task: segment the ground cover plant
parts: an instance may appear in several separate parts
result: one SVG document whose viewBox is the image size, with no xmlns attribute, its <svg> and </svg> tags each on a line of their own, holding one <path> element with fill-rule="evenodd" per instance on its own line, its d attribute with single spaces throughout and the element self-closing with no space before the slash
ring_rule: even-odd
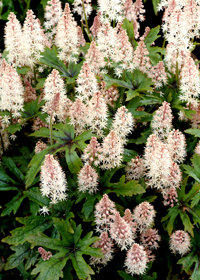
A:
<svg viewBox="0 0 200 280">
<path fill-rule="evenodd" d="M 140 23 L 145 20 L 145 10 L 141 0 L 134 2 L 127 0 L 97 1 L 97 7 L 89 0 L 77 0 L 64 5 L 58 0 L 51 0 L 46 3 L 43 24 L 36 16 L 31 9 L 27 9 L 25 19 L 22 25 L 14 13 L 10 11 L 5 28 L 4 42 L 5 48 L 1 56 L 0 75 L 0 141 L 1 163 L 0 167 L 1 245 L 0 279 L 31 279 L 44 280 L 73 279 L 108 279 L 108 273 L 112 271 L 113 279 L 135 280 L 174 279 L 200 279 L 200 245 L 199 238 L 200 212 L 200 143 L 199 62 L 191 56 L 198 42 L 200 2 L 193 0 L 188 1 L 162 0 L 157 6 L 157 11 L 164 10 L 162 25 L 151 29 L 147 26 L 143 35 L 140 30 Z M 162 48 L 156 45 L 157 38 L 163 38 Z M 92 12 L 95 16 L 90 25 Z"/>
</svg>

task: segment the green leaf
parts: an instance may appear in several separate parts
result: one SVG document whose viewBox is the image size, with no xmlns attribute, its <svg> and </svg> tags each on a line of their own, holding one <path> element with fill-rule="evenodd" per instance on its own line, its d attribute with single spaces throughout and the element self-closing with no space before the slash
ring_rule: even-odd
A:
<svg viewBox="0 0 200 280">
<path fill-rule="evenodd" d="M 137 182 L 139 181 L 132 180 L 126 183 L 125 180 L 125 175 L 122 175 L 118 183 L 109 183 L 108 188 L 106 191 L 106 193 L 114 192 L 118 195 L 129 196 L 140 194 L 145 192 L 145 191 L 142 186 Z"/>
<path fill-rule="evenodd" d="M 86 279 L 91 279 L 90 276 L 91 274 L 95 274 L 91 267 L 87 264 L 82 256 L 82 252 L 79 251 L 74 254 L 70 254 L 70 258 L 72 262 L 74 268 L 79 279 L 85 280 Z"/>
<path fill-rule="evenodd" d="M 106 88 L 108 88 L 112 86 L 112 85 L 115 86 L 119 87 L 128 88 L 134 90 L 134 88 L 132 84 L 130 83 L 124 82 L 126 81 L 111 78 L 109 75 L 105 74 L 103 76 L 104 80 L 106 83 Z"/>
<path fill-rule="evenodd" d="M 16 182 L 5 173 L 1 170 L 0 171 L 0 191 L 18 190 L 18 189 L 15 185 L 19 184 Z"/>
<path fill-rule="evenodd" d="M 127 34 L 129 38 L 129 41 L 133 47 L 135 49 L 138 44 L 137 43 L 135 39 L 134 32 L 134 25 L 133 21 L 130 22 L 126 17 L 123 22 L 122 28 L 123 27 L 125 29 Z"/>
<path fill-rule="evenodd" d="M 84 215 L 86 219 L 88 219 L 90 215 L 90 214 L 94 212 L 94 206 L 96 199 L 100 200 L 101 199 L 101 195 L 98 193 L 94 195 L 91 195 L 87 194 L 86 199 L 87 199 L 84 203 L 81 211 Z"/>
<path fill-rule="evenodd" d="M 59 250 L 59 251 L 65 246 L 65 242 L 57 239 L 46 236 L 44 233 L 40 232 L 36 232 L 35 234 L 31 234 L 26 237 L 25 239 L 30 243 L 32 248 L 36 246 L 43 246 L 49 249 L 55 250 Z"/>
<path fill-rule="evenodd" d="M 189 201 L 188 200 L 193 198 L 198 192 L 199 194 L 200 188 L 200 184 L 196 183 L 192 186 L 192 188 L 185 197 L 185 201 Z"/>
<path fill-rule="evenodd" d="M 69 233 L 73 234 L 74 232 L 73 228 L 72 228 L 70 223 L 69 220 L 69 219 L 74 217 L 73 213 L 70 212 L 70 214 L 66 220 L 57 218 L 54 217 L 53 220 L 55 228 L 56 228 L 61 235 L 62 237 L 63 242 L 67 244 L 69 243 Z M 70 245 L 71 243 L 71 238 L 70 240 Z"/>
<path fill-rule="evenodd" d="M 37 187 L 33 187 L 27 191 L 25 191 L 22 193 L 32 201 L 36 203 L 42 207 L 45 206 L 49 206 L 49 200 L 46 196 L 42 196 L 40 189 Z"/>
<path fill-rule="evenodd" d="M 66 264 L 66 263 L 69 258 L 69 254 L 68 256 L 69 251 L 70 250 L 66 249 L 63 248 L 60 252 L 52 256 L 49 260 L 45 261 L 40 261 L 33 270 L 31 274 L 34 275 L 40 273 L 38 277 L 35 279 L 40 280 L 59 280 L 61 276 L 61 278 L 63 278 L 63 274 L 62 270 Z"/>
<path fill-rule="evenodd" d="M 196 254 L 193 253 L 195 252 L 191 252 L 190 254 L 178 260 L 177 264 L 181 264 L 183 267 L 183 268 L 187 274 L 191 274 L 191 267 L 192 267 L 194 263 L 198 263 L 199 262 L 198 257 L 198 255 Z M 199 278 L 195 279 L 198 280 L 199 280 Z"/>
<path fill-rule="evenodd" d="M 22 113 L 22 118 L 27 120 L 32 118 L 36 116 L 39 111 L 39 110 L 42 106 L 43 104 L 44 106 L 44 101 L 42 101 L 39 103 L 38 104 L 39 100 L 39 96 L 38 98 L 28 103 L 25 103 L 23 112 Z"/>
<path fill-rule="evenodd" d="M 15 215 L 25 197 L 25 195 L 23 195 L 20 193 L 18 193 L 10 202 L 6 204 L 6 207 L 1 214 L 1 216 L 11 215 L 10 214 L 12 211 Z"/>
<path fill-rule="evenodd" d="M 49 138 L 50 136 L 50 130 L 49 129 L 45 127 L 41 127 L 40 129 L 35 131 L 35 132 L 30 134 L 29 136 L 40 137 Z"/>
<path fill-rule="evenodd" d="M 67 145 L 66 148 L 66 154 L 65 154 L 67 165 L 68 163 L 68 167 L 71 173 L 78 173 L 83 165 L 81 158 L 79 158 L 79 157 L 74 149 L 75 149 L 75 146 L 70 148 Z"/>
<path fill-rule="evenodd" d="M 35 90 L 38 90 L 44 87 L 44 85 L 46 78 L 41 78 L 36 80 L 38 81 L 38 82 L 35 88 Z"/>
<path fill-rule="evenodd" d="M 171 235 L 171 234 L 173 230 L 174 223 L 177 216 L 179 215 L 180 211 L 178 208 L 178 206 L 174 206 L 176 207 L 171 208 L 168 210 L 168 214 L 161 219 L 161 222 L 164 222 L 168 220 L 169 219 L 168 223 L 167 224 L 166 229 L 169 235 Z"/>
<path fill-rule="evenodd" d="M 53 154 L 57 152 L 61 147 L 62 149 L 64 145 L 56 144 L 53 145 L 47 148 L 39 153 L 34 155 L 28 166 L 29 168 L 29 169 L 26 176 L 26 189 L 31 186 L 34 181 L 35 178 L 40 169 L 43 162 L 46 154 Z"/>
<path fill-rule="evenodd" d="M 3 130 L 9 132 L 11 134 L 15 134 L 16 132 L 21 130 L 22 128 L 21 124 L 17 123 L 16 124 L 10 125 L 6 128 Z"/>
<path fill-rule="evenodd" d="M 134 80 L 132 82 L 134 86 L 134 89 L 139 92 L 143 92 L 152 91 L 152 87 L 150 87 L 154 85 L 153 81 L 149 78 L 148 78 L 147 74 L 146 74 L 142 72 L 138 69 L 136 69 L 134 70 L 132 76 L 133 74 Z"/>
<path fill-rule="evenodd" d="M 26 66 L 19 68 L 17 68 L 17 72 L 19 75 L 23 74 L 27 74 L 30 70 L 31 72 L 31 68 Z"/>
<path fill-rule="evenodd" d="M 126 101 L 128 101 L 135 97 L 140 95 L 139 92 L 129 89 L 130 90 L 126 91 L 127 96 Z"/>
<path fill-rule="evenodd" d="M 39 254 L 38 250 L 36 253 L 35 250 L 31 250 L 31 253 L 29 255 L 25 264 L 25 268 L 27 272 L 28 270 L 31 266 L 34 266 L 36 262 L 39 255 Z"/>
<path fill-rule="evenodd" d="M 190 128 L 192 129 L 188 129 L 183 132 L 196 136 L 194 137 L 200 137 L 200 129 L 194 128 Z"/>
<path fill-rule="evenodd" d="M 21 245 L 21 244 L 17 246 L 13 246 L 9 247 L 16 252 L 10 256 L 7 260 L 7 262 L 5 266 L 5 270 L 7 270 L 12 269 L 16 267 L 21 263 L 23 262 L 25 258 L 29 257 L 30 253 L 30 244 L 27 242 L 25 242 L 25 243 Z"/>
<path fill-rule="evenodd" d="M 149 275 L 139 276 L 139 279 L 138 277 L 136 278 L 128 274 L 123 271 L 119 271 L 118 269 L 118 274 L 125 280 L 139 280 L 137 279 L 142 280 L 156 280 L 157 278 L 157 273 L 155 272 L 153 272 L 152 276 Z"/>
<path fill-rule="evenodd" d="M 199 260 L 198 260 L 195 265 L 194 270 L 190 278 L 192 280 L 199 280 L 200 278 L 200 269 Z"/>
<path fill-rule="evenodd" d="M 185 212 L 187 211 L 182 212 L 184 211 L 180 211 L 180 216 L 184 226 L 184 231 L 188 231 L 190 233 L 192 237 L 194 237 L 194 233 L 193 229 L 194 227 L 190 220 L 190 219 L 187 213 Z"/>
<path fill-rule="evenodd" d="M 163 103 L 163 99 L 160 97 L 153 95 L 149 95 L 145 94 L 147 95 L 143 96 L 141 102 L 140 100 L 141 105 L 150 105 L 157 104 L 161 105 Z"/>
<path fill-rule="evenodd" d="M 12 245 L 17 245 L 22 244 L 25 242 L 27 237 L 34 234 L 38 232 L 42 232 L 49 228 L 52 224 L 51 217 L 38 216 L 32 217 L 34 216 L 27 216 L 29 217 L 20 218 L 16 218 L 16 220 L 20 223 L 24 224 L 24 226 L 22 227 L 17 228 L 12 231 L 11 232 L 12 235 L 5 238 L 1 241 Z"/>
<path fill-rule="evenodd" d="M 152 43 L 160 37 L 162 36 L 158 35 L 158 34 L 160 30 L 160 26 L 159 25 L 156 27 L 151 29 L 147 36 L 146 37 L 144 41 L 146 45 L 147 49 L 152 45 Z"/>
<path fill-rule="evenodd" d="M 126 162 L 130 162 L 131 160 L 132 159 L 136 157 L 137 156 L 137 152 L 133 150 L 127 149 L 125 147 L 124 152 L 123 163 L 125 161 Z"/>
<path fill-rule="evenodd" d="M 52 68 L 56 69 L 61 72 L 61 76 L 66 77 L 70 77 L 70 75 L 66 67 L 62 61 L 57 57 L 57 51 L 55 46 L 51 49 L 47 47 L 46 47 L 44 52 L 41 54 L 42 56 L 39 61 L 43 64 L 51 67 Z"/>
<path fill-rule="evenodd" d="M 74 62 L 70 62 L 68 68 L 68 72 L 70 76 L 71 77 L 67 77 L 67 84 L 70 84 L 75 82 L 84 62 L 83 60 L 82 62 L 81 62 L 78 64 L 72 63 Z"/>
<path fill-rule="evenodd" d="M 76 137 L 73 142 L 74 142 L 74 143 L 77 147 L 78 148 L 82 150 L 83 152 L 84 150 L 87 146 L 88 145 L 84 142 L 91 139 L 94 134 L 89 130 L 87 131 L 86 131 Z"/>
<path fill-rule="evenodd" d="M 199 171 L 194 169 L 195 168 L 190 167 L 192 166 L 182 164 L 181 166 L 185 169 L 185 173 L 192 177 L 193 178 L 198 182 L 200 183 L 200 179 L 198 178 L 199 176 Z"/>
<path fill-rule="evenodd" d="M 128 274 L 123 271 L 119 271 L 118 269 L 118 274 L 125 280 L 137 280 L 137 278 L 133 277 L 132 276 Z"/>
<path fill-rule="evenodd" d="M 152 0 L 153 7 L 155 15 L 157 16 L 158 14 L 158 10 L 157 12 L 158 5 L 160 2 L 160 0 Z"/>
<path fill-rule="evenodd" d="M 74 244 L 77 248 L 77 244 L 81 236 L 83 229 L 82 231 L 82 227 L 80 223 L 74 230 L 74 235 L 73 236 L 74 240 Z"/>
<path fill-rule="evenodd" d="M 9 169 L 16 177 L 20 183 L 24 184 L 25 177 L 24 176 L 22 172 L 18 169 L 16 165 L 12 159 L 13 158 L 7 157 L 3 157 L 2 159 L 4 163 Z"/>
<path fill-rule="evenodd" d="M 150 47 L 148 48 L 150 60 L 153 65 L 157 65 L 159 61 L 163 60 L 162 59 L 161 53 L 163 55 L 165 55 L 165 49 L 163 48 L 159 48 L 161 47 L 153 46 L 155 47 Z"/>
<path fill-rule="evenodd" d="M 196 154 L 194 154 L 192 159 L 191 160 L 192 163 L 197 174 L 199 174 L 198 177 L 200 177 L 200 155 Z"/>
</svg>

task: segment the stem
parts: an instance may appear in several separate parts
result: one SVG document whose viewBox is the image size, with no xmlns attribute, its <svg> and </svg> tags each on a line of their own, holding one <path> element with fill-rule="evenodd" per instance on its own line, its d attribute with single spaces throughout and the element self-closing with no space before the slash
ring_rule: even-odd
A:
<svg viewBox="0 0 200 280">
<path fill-rule="evenodd" d="M 3 155 L 5 152 L 4 145 L 2 135 L 0 131 L 1 146 L 2 144 Z"/>
<path fill-rule="evenodd" d="M 176 59 L 176 72 L 177 84 L 177 88 L 179 91 L 179 83 L 180 85 L 179 75 L 178 62 Z M 177 56 L 178 58 L 178 55 Z"/>
<path fill-rule="evenodd" d="M 52 217 L 54 217 L 55 216 L 54 205 L 53 203 L 52 205 Z"/>
<path fill-rule="evenodd" d="M 86 29 L 87 27 L 88 34 L 87 34 L 90 41 L 91 42 L 92 42 L 91 35 L 90 37 L 90 32 L 88 23 L 87 18 L 85 11 L 84 0 L 82 0 L 83 11 L 85 19 Z"/>
<path fill-rule="evenodd" d="M 50 145 L 52 146 L 53 145 L 52 132 L 52 114 L 51 112 L 50 119 Z"/>
<path fill-rule="evenodd" d="M 34 70 L 34 82 L 35 88 L 37 83 L 36 76 L 36 71 L 35 66 L 33 70 Z"/>
<path fill-rule="evenodd" d="M 122 79 L 123 77 L 124 82 L 125 81 L 125 77 L 126 73 L 124 68 Z"/>
</svg>

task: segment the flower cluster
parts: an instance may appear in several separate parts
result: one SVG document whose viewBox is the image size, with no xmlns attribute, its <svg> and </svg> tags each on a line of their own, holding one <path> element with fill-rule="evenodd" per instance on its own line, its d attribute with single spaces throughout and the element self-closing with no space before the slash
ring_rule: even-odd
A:
<svg viewBox="0 0 200 280">
<path fill-rule="evenodd" d="M 42 196 L 46 196 L 50 198 L 52 204 L 56 204 L 60 201 L 65 200 L 67 196 L 66 194 L 67 182 L 65 177 L 65 173 L 63 172 L 61 167 L 57 160 L 54 159 L 52 155 L 48 154 L 45 157 L 44 163 L 41 167 L 40 180 L 41 180 L 40 189 L 42 193 Z"/>
<path fill-rule="evenodd" d="M 174 254 L 179 253 L 179 254 L 184 255 L 190 251 L 190 238 L 188 233 L 183 231 L 184 230 L 176 230 L 170 237 L 170 248 Z"/>
<path fill-rule="evenodd" d="M 120 250 L 126 250 L 127 254 L 125 264 L 128 273 L 137 275 L 144 274 L 147 267 L 147 263 L 155 259 L 151 252 L 159 247 L 158 242 L 161 240 L 157 230 L 151 228 L 155 215 L 155 211 L 152 205 L 146 201 L 140 204 L 134 209 L 132 214 L 130 210 L 126 209 L 123 218 L 116 209 L 114 203 L 110 200 L 106 194 L 104 194 L 102 199 L 95 206 L 96 209 L 95 214 L 96 230 L 102 234 L 100 236 L 101 240 L 96 242 L 93 246 L 101 248 L 105 258 L 91 258 L 91 264 L 96 265 L 106 265 L 107 263 L 112 257 L 114 243 L 122 249 Z M 141 244 L 136 244 L 137 233 Z M 101 245 L 106 243 L 105 248 Z M 110 247 L 110 254 L 108 251 Z"/>
</svg>

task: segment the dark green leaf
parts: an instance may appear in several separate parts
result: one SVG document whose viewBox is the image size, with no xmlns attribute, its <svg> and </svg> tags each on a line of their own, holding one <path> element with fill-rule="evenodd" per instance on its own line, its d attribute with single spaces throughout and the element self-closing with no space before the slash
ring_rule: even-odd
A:
<svg viewBox="0 0 200 280">
<path fill-rule="evenodd" d="M 199 171 L 194 169 L 195 168 L 190 167 L 192 166 L 182 164 L 182 166 L 185 170 L 185 173 L 192 177 L 193 178 L 198 182 L 200 183 L 200 179 L 198 178 L 199 176 Z"/>
<path fill-rule="evenodd" d="M 184 231 L 186 231 L 190 233 L 192 237 L 194 237 L 194 233 L 193 230 L 194 226 L 193 226 L 187 213 L 185 212 L 187 211 L 182 212 L 184 211 L 180 211 L 180 216 L 184 226 Z"/>
<path fill-rule="evenodd" d="M 26 74 L 32 69 L 30 67 L 24 66 L 25 67 L 17 68 L 17 73 L 20 74 Z"/>
<path fill-rule="evenodd" d="M 9 169 L 17 178 L 20 183 L 24 184 L 24 182 L 25 178 L 23 174 L 18 168 L 12 159 L 13 158 L 7 157 L 3 157 L 2 159 L 4 163 Z"/>
<path fill-rule="evenodd" d="M 31 234 L 26 237 L 25 239 L 30 243 L 32 248 L 36 246 L 43 246 L 49 249 L 55 250 L 59 250 L 60 251 L 65 246 L 65 242 L 57 239 L 46 236 L 44 233 L 40 232 L 36 232 L 35 234 Z"/>
<path fill-rule="evenodd" d="M 191 252 L 190 254 L 180 259 L 179 260 L 177 263 L 177 264 L 181 264 L 183 267 L 183 268 L 187 274 L 191 274 L 191 267 L 192 267 L 194 263 L 199 262 L 198 257 L 198 255 L 196 254 L 193 253 L 195 252 Z M 195 279 L 198 280 L 200 279 Z"/>
<path fill-rule="evenodd" d="M 12 211 L 15 215 L 25 197 L 25 195 L 21 195 L 21 193 L 18 193 L 10 202 L 6 204 L 6 207 L 1 214 L 1 216 L 11 215 L 10 214 Z"/>
<path fill-rule="evenodd" d="M 25 243 L 21 245 L 21 244 L 17 246 L 13 246 L 9 247 L 16 252 L 9 257 L 5 266 L 5 270 L 7 270 L 12 269 L 16 267 L 21 263 L 23 262 L 25 258 L 29 257 L 30 253 L 30 244 L 27 242 L 25 242 Z"/>
<path fill-rule="evenodd" d="M 62 279 L 63 278 L 63 274 L 62 270 L 66 264 L 66 263 L 69 258 L 69 250 L 63 248 L 60 252 L 52 256 L 49 260 L 45 261 L 40 261 L 33 270 L 31 274 L 34 275 L 40 273 L 38 277 L 37 276 L 37 280 L 59 280 L 61 276 Z"/>
<path fill-rule="evenodd" d="M 137 43 L 135 39 L 134 32 L 134 25 L 133 21 L 130 22 L 129 20 L 125 18 L 123 22 L 122 28 L 123 27 L 125 29 L 127 34 L 129 38 L 129 41 L 133 47 L 135 49 L 138 44 Z"/>
<path fill-rule="evenodd" d="M 147 49 L 152 45 L 152 43 L 160 37 L 162 36 L 158 35 L 158 34 L 160 30 L 160 26 L 159 25 L 156 27 L 151 29 L 144 41 L 146 45 Z"/>
<path fill-rule="evenodd" d="M 132 180 L 126 183 L 125 180 L 125 175 L 123 175 L 118 183 L 110 183 L 107 190 L 106 189 L 106 193 L 115 192 L 117 195 L 130 196 L 138 194 L 144 193 L 145 191 L 141 185 L 136 181 Z"/>
<path fill-rule="evenodd" d="M 115 86 L 119 87 L 128 88 L 134 90 L 134 89 L 133 85 L 122 80 L 114 79 L 110 77 L 111 76 L 105 74 L 104 76 L 103 74 L 104 80 L 106 83 L 106 88 L 108 88 L 112 86 L 112 85 Z"/>
<path fill-rule="evenodd" d="M 34 234 L 38 232 L 42 232 L 51 227 L 52 223 L 51 219 L 50 217 L 38 216 L 32 217 L 34 216 L 27 216 L 29 217 L 20 218 L 16 218 L 17 221 L 25 225 L 22 227 L 17 228 L 12 231 L 11 232 L 12 235 L 5 238 L 1 241 L 13 245 L 17 245 L 22 244 L 26 241 L 25 239 L 29 236 Z"/>
<path fill-rule="evenodd" d="M 131 160 L 132 159 L 136 157 L 137 156 L 137 152 L 133 150 L 127 149 L 125 147 L 124 152 L 123 163 L 125 161 L 126 162 L 130 162 Z"/>
<path fill-rule="evenodd" d="M 70 258 L 72 262 L 74 268 L 79 279 L 80 279 L 84 280 L 88 278 L 91 279 L 90 276 L 92 274 L 94 274 L 94 272 L 91 267 L 87 264 L 82 256 L 82 252 L 79 251 L 74 254 L 70 254 Z"/>
<path fill-rule="evenodd" d="M 4 172 L 0 170 L 0 191 L 18 190 L 18 189 L 15 185 L 19 184 L 16 182 L 5 173 Z"/>
<path fill-rule="evenodd" d="M 200 129 L 196 128 L 190 128 L 192 129 L 188 129 L 183 132 L 194 135 L 196 137 L 200 137 Z"/>
<path fill-rule="evenodd" d="M 47 47 L 46 47 L 44 52 L 40 55 L 42 55 L 39 61 L 43 64 L 49 66 L 54 69 L 56 69 L 62 73 L 60 74 L 64 77 L 70 77 L 70 74 L 69 74 L 67 69 L 63 62 L 57 57 L 57 51 L 55 46 L 51 49 Z"/>
<path fill-rule="evenodd" d="M 25 191 L 23 192 L 25 196 L 26 196 L 32 201 L 36 203 L 42 207 L 45 206 L 49 206 L 49 200 L 46 196 L 42 196 L 41 192 L 38 187 L 34 187 L 33 189 L 33 187 L 27 191 Z"/>
<path fill-rule="evenodd" d="M 73 149 L 73 145 L 70 149 L 67 145 L 66 147 L 66 151 L 65 149 L 66 153 L 65 154 L 67 165 L 68 163 L 68 167 L 71 173 L 78 173 L 80 171 L 81 167 L 83 164 L 81 158 L 79 158 L 79 157 L 74 149 L 75 147 Z"/>
<path fill-rule="evenodd" d="M 90 214 L 94 212 L 94 204 L 97 198 L 99 200 L 101 199 L 101 195 L 100 194 L 92 195 L 87 194 L 87 199 L 83 205 L 82 212 L 85 216 L 86 219 L 89 219 L 87 218 L 91 215 Z"/>
</svg>

